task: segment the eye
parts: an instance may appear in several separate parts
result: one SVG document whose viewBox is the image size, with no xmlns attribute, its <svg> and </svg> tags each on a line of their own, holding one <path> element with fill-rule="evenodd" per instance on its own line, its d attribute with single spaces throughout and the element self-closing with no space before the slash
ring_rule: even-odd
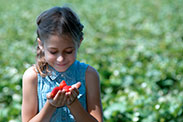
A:
<svg viewBox="0 0 183 122">
<path fill-rule="evenodd" d="M 56 51 L 48 51 L 52 54 L 56 54 L 58 52 Z"/>
<path fill-rule="evenodd" d="M 68 54 L 72 54 L 73 50 L 71 51 L 67 51 L 64 53 Z"/>
<path fill-rule="evenodd" d="M 65 49 L 64 52 L 66 54 L 72 54 L 73 53 L 75 49 L 73 48 L 67 48 L 69 49 Z"/>
</svg>

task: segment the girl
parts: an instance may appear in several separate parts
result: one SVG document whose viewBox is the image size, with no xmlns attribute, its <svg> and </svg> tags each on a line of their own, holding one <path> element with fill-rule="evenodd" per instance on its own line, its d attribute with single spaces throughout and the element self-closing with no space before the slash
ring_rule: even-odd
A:
<svg viewBox="0 0 183 122">
<path fill-rule="evenodd" d="M 22 121 L 25 122 L 29 121 L 32 122 L 71 122 L 75 121 L 84 122 L 103 121 L 102 107 L 101 103 L 100 94 L 100 87 L 99 76 L 96 70 L 92 67 L 84 63 L 82 63 L 76 60 L 77 52 L 83 39 L 83 26 L 77 16 L 70 8 L 66 7 L 55 7 L 50 9 L 43 12 L 37 19 L 37 43 L 38 41 L 37 52 L 36 65 L 31 67 L 26 70 L 23 76 L 23 89 L 22 112 Z M 54 87 L 58 86 L 62 80 L 65 80 L 68 85 L 71 85 L 70 92 L 67 92 L 63 90 L 59 90 L 54 98 L 51 97 L 50 93 Z"/>
</svg>

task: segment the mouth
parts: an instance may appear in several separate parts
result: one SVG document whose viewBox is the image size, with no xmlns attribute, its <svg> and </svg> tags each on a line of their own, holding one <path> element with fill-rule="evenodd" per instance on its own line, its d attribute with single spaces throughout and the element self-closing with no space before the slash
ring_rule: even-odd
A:
<svg viewBox="0 0 183 122">
<path fill-rule="evenodd" d="M 67 63 L 61 64 L 59 64 L 57 63 L 58 66 L 65 66 L 66 64 Z"/>
</svg>

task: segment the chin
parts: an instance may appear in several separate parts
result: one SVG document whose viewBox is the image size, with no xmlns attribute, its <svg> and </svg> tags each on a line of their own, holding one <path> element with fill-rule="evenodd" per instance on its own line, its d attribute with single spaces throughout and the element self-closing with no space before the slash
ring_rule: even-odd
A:
<svg viewBox="0 0 183 122">
<path fill-rule="evenodd" d="M 64 72 L 69 68 L 67 67 L 55 67 L 53 68 L 59 72 Z"/>
<path fill-rule="evenodd" d="M 69 68 L 71 64 L 67 64 L 63 66 L 56 65 L 54 66 L 55 70 L 57 70 L 59 72 L 64 72 Z"/>
</svg>

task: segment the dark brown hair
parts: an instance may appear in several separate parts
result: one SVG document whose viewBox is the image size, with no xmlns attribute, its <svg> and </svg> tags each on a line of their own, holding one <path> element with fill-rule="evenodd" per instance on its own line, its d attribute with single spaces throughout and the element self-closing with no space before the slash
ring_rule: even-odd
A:
<svg viewBox="0 0 183 122">
<path fill-rule="evenodd" d="M 74 12 L 68 7 L 54 7 L 50 9 L 45 11 L 39 15 L 36 22 L 37 24 L 37 38 L 39 38 L 41 40 L 42 44 L 52 35 L 56 35 L 60 37 L 64 36 L 68 36 L 72 39 L 76 46 L 77 48 L 79 45 L 81 39 L 82 41 L 83 36 L 83 32 L 82 31 L 84 26 L 80 23 L 79 17 L 77 16 L 75 12 Z M 49 72 L 48 64 L 45 59 L 44 51 L 37 45 L 36 67 L 41 76 L 45 77 L 50 71 Z"/>
</svg>

